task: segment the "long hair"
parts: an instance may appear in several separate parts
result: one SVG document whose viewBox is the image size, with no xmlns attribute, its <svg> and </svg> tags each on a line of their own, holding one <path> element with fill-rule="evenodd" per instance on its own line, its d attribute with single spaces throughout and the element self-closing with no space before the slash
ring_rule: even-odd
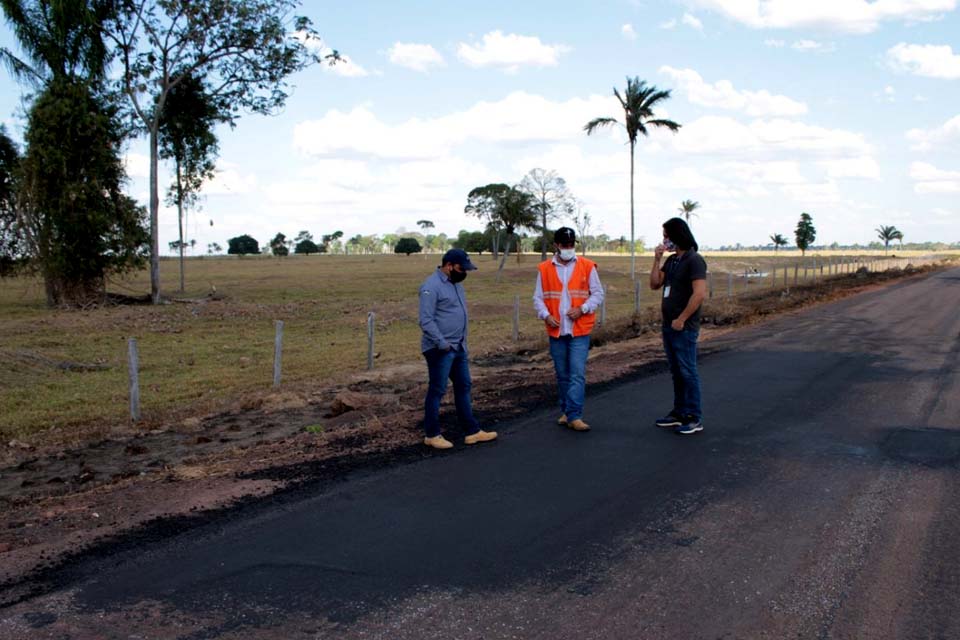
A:
<svg viewBox="0 0 960 640">
<path fill-rule="evenodd" d="M 699 247 L 687 223 L 682 219 L 677 216 L 666 221 L 662 226 L 668 238 L 680 249 L 686 251 L 691 249 L 698 251 Z"/>
</svg>

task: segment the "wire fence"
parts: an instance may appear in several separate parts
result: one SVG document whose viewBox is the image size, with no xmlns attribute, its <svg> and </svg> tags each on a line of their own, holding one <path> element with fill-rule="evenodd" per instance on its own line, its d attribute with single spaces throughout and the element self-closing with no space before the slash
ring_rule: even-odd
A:
<svg viewBox="0 0 960 640">
<path fill-rule="evenodd" d="M 929 265 L 940 261 L 938 256 L 904 258 L 850 257 L 814 257 L 791 262 L 758 262 L 740 269 L 737 264 L 708 272 L 708 300 L 731 299 L 755 293 L 817 283 L 860 271 L 877 272 Z M 357 322 L 355 335 L 339 346 L 339 352 L 330 357 L 343 359 L 336 363 L 341 372 L 363 369 L 361 357 L 349 357 L 344 354 L 364 355 L 366 370 L 375 370 L 383 348 L 402 348 L 405 354 L 418 353 L 420 331 L 416 318 L 409 315 L 394 316 L 372 309 L 366 311 L 363 323 Z M 282 387 L 284 366 L 298 368 L 298 358 L 311 357 L 321 348 L 323 337 L 318 335 L 316 327 L 288 327 L 283 320 L 273 322 L 270 339 L 263 337 L 243 340 L 243 348 L 247 353 L 272 351 L 272 380 L 264 379 L 275 389 Z M 520 294 L 513 294 L 492 307 L 476 328 L 471 317 L 471 337 L 478 331 L 485 338 L 508 346 L 537 335 L 545 341 L 542 322 L 535 318 Z M 605 285 L 606 293 L 604 304 L 598 311 L 597 326 L 602 327 L 613 320 L 627 318 L 659 305 L 659 293 L 647 288 L 647 273 L 639 272 L 630 287 Z M 141 419 L 140 355 L 137 338 L 129 338 L 127 359 L 130 419 L 135 422 Z M 377 335 L 390 334 L 390 340 L 380 342 Z M 262 329 L 257 335 L 264 336 Z"/>
</svg>

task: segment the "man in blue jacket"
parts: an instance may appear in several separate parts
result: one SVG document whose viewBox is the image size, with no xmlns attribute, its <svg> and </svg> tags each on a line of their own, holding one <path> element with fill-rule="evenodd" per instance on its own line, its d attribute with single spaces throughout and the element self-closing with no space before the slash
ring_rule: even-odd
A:
<svg viewBox="0 0 960 640">
<path fill-rule="evenodd" d="M 469 445 L 495 440 L 498 433 L 482 431 L 472 412 L 471 401 L 471 380 L 468 361 L 467 342 L 468 317 L 463 283 L 468 271 L 476 269 L 464 250 L 452 249 L 444 253 L 441 266 L 423 282 L 419 291 L 419 323 L 422 330 L 421 350 L 428 364 L 429 382 L 425 401 L 424 444 L 437 449 L 448 449 L 454 446 L 440 433 L 439 406 L 446 391 L 448 379 L 453 382 L 454 396 L 458 419 L 466 434 L 465 443 Z"/>
</svg>

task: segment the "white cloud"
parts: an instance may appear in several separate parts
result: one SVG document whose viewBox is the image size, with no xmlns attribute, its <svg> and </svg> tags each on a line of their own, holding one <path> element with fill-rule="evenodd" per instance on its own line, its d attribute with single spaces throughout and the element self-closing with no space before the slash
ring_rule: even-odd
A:
<svg viewBox="0 0 960 640">
<path fill-rule="evenodd" d="M 785 40 L 773 39 L 767 39 L 763 42 L 766 46 L 776 48 L 783 48 L 786 44 Z"/>
<path fill-rule="evenodd" d="M 805 39 L 803 40 L 795 41 L 791 46 L 792 49 L 805 53 L 831 53 L 836 50 L 836 46 L 831 43 L 824 43 L 811 40 Z"/>
<path fill-rule="evenodd" d="M 333 65 L 324 64 L 323 68 L 325 72 L 332 73 L 344 77 L 365 77 L 369 75 L 369 72 L 361 66 L 353 61 L 349 56 L 341 55 L 341 60 Z"/>
<path fill-rule="evenodd" d="M 205 195 L 228 195 L 245 194 L 250 193 L 256 189 L 258 181 L 256 175 L 252 174 L 242 175 L 237 169 L 227 163 L 223 168 L 217 170 L 213 179 L 204 185 L 201 192 Z"/>
<path fill-rule="evenodd" d="M 483 35 L 481 43 L 473 44 L 459 43 L 457 55 L 464 62 L 473 67 L 497 67 L 511 73 L 518 71 L 521 66 L 557 66 L 560 55 L 570 50 L 568 46 L 544 44 L 537 36 L 525 36 L 514 34 L 505 34 L 498 30 Z"/>
<path fill-rule="evenodd" d="M 906 134 L 906 138 L 912 142 L 911 150 L 918 151 L 926 151 L 941 143 L 948 142 L 956 139 L 960 139 L 960 114 L 950 119 L 941 126 L 936 128 L 927 130 L 917 128 L 909 130 Z"/>
<path fill-rule="evenodd" d="M 960 171 L 941 170 L 931 164 L 922 162 L 913 162 L 910 167 L 909 175 L 915 182 L 914 187 L 915 193 L 960 193 Z"/>
<path fill-rule="evenodd" d="M 586 99 L 574 98 L 564 102 L 556 102 L 524 92 L 515 92 L 496 102 L 479 102 L 468 110 L 426 120 L 416 118 L 394 124 L 383 122 L 365 105 L 346 113 L 331 109 L 321 119 L 303 122 L 294 127 L 295 147 L 304 154 L 318 156 L 351 154 L 393 159 L 427 159 L 448 155 L 453 148 L 468 141 L 511 143 L 559 142 L 583 137 L 582 125 L 598 115 L 618 116 L 619 103 L 612 97 L 592 96 Z"/>
<path fill-rule="evenodd" d="M 860 156 L 862 157 L 837 159 L 822 161 L 817 163 L 826 170 L 827 176 L 832 179 L 845 178 L 863 178 L 876 180 L 880 178 L 880 169 L 879 165 L 875 159 L 869 156 Z"/>
<path fill-rule="evenodd" d="M 432 46 L 428 44 L 406 43 L 397 42 L 387 51 L 391 63 L 420 72 L 425 72 L 435 67 L 445 66 L 445 62 L 440 53 Z"/>
<path fill-rule="evenodd" d="M 934 45 L 909 45 L 905 43 L 899 43 L 887 51 L 886 58 L 889 66 L 894 70 L 926 77 L 945 79 L 960 79 L 960 53 L 955 54 L 949 45 L 938 46 Z"/>
<path fill-rule="evenodd" d="M 808 181 L 801 172 L 799 163 L 795 161 L 768 161 L 766 162 L 733 162 L 721 164 L 720 171 L 724 174 L 746 184 L 786 185 L 791 184 L 804 184 Z"/>
<path fill-rule="evenodd" d="M 731 19 L 753 28 L 795 29 L 800 28 L 816 28 L 855 33 L 868 33 L 876 30 L 881 23 L 887 21 L 913 22 L 938 19 L 942 14 L 956 9 L 958 0 L 806 0 L 802 2 L 795 0 L 694 0 L 698 6 L 715 11 Z"/>
<path fill-rule="evenodd" d="M 790 116 L 807 113 L 807 105 L 784 96 L 772 94 L 765 90 L 755 91 L 737 91 L 728 80 L 721 80 L 712 84 L 705 82 L 697 72 L 691 69 L 676 69 L 668 66 L 660 67 L 660 72 L 670 76 L 679 86 L 679 90 L 686 94 L 691 103 L 707 106 L 743 111 L 752 116 L 767 116 L 771 115 Z"/>
<path fill-rule="evenodd" d="M 661 23 L 658 27 L 665 30 L 673 30 L 679 25 L 687 26 L 698 31 L 703 31 L 703 26 L 702 21 L 688 12 L 685 12 L 679 21 L 676 19 L 671 19 Z"/>
<path fill-rule="evenodd" d="M 696 30 L 701 31 L 703 30 L 703 25 L 701 21 L 690 13 L 684 13 L 681 19 L 682 24 L 690 27 Z"/>
<path fill-rule="evenodd" d="M 621 28 L 621 33 L 626 39 L 631 40 L 636 40 L 637 36 L 634 28 L 632 24 L 626 23 Z"/>
<path fill-rule="evenodd" d="M 353 61 L 349 56 L 341 54 L 340 59 L 334 64 L 329 64 L 325 62 L 321 64 L 324 72 L 331 73 L 345 77 L 362 77 L 370 75 L 363 67 Z M 305 32 L 298 32 L 291 35 L 303 44 L 309 51 L 322 58 L 325 58 L 333 53 L 333 49 L 326 45 L 321 38 L 309 37 Z"/>
<path fill-rule="evenodd" d="M 757 120 L 747 125 L 728 117 L 706 116 L 686 124 L 673 142 L 674 148 L 684 153 L 697 154 L 725 153 L 732 154 L 767 154 L 789 152 L 804 152 L 823 159 L 857 157 L 872 154 L 872 148 L 860 134 L 838 129 L 829 129 L 785 119 Z"/>
</svg>

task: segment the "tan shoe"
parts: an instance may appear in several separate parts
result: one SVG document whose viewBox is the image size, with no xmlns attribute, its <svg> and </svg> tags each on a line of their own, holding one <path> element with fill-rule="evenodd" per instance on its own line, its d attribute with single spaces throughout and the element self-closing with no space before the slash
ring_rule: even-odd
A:
<svg viewBox="0 0 960 640">
<path fill-rule="evenodd" d="M 497 437 L 497 432 L 488 432 L 481 430 L 473 434 L 466 436 L 464 440 L 465 444 L 470 445 L 495 440 Z"/>
<path fill-rule="evenodd" d="M 425 437 L 423 441 L 425 445 L 426 445 L 439 450 L 443 450 L 453 448 L 453 444 L 441 435 L 433 437 Z"/>
<path fill-rule="evenodd" d="M 572 429 L 578 431 L 589 431 L 591 427 L 585 422 L 581 419 L 577 418 L 569 422 L 567 426 Z"/>
<path fill-rule="evenodd" d="M 557 424 L 563 426 L 565 426 L 569 423 L 565 414 L 562 414 L 557 420 Z"/>
</svg>

